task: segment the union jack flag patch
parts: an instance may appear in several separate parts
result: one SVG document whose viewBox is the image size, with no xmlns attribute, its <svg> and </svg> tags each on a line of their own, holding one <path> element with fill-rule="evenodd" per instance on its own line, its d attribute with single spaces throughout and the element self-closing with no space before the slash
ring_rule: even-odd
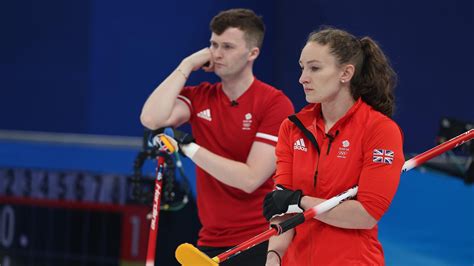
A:
<svg viewBox="0 0 474 266">
<path fill-rule="evenodd" d="M 394 152 L 390 150 L 378 149 L 374 149 L 373 152 L 373 162 L 378 163 L 392 164 L 394 156 Z"/>
</svg>

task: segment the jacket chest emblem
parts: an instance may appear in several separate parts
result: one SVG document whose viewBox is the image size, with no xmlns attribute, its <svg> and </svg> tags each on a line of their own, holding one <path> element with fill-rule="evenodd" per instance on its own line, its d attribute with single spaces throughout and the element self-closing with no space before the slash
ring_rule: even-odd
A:
<svg viewBox="0 0 474 266">
<path fill-rule="evenodd" d="M 298 150 L 302 151 L 307 152 L 307 148 L 303 138 L 301 138 L 297 140 L 294 143 L 294 150 Z"/>
<path fill-rule="evenodd" d="M 348 155 L 350 150 L 349 145 L 350 147 L 350 142 L 347 140 L 343 140 L 345 141 L 342 141 L 338 149 L 337 158 L 344 159 L 346 159 Z"/>
<path fill-rule="evenodd" d="M 252 120 L 252 115 L 251 113 L 247 113 L 247 115 L 246 113 L 242 122 L 242 130 L 251 130 Z"/>
<path fill-rule="evenodd" d="M 197 113 L 197 117 L 204 119 L 208 121 L 212 121 L 211 112 L 209 108 L 207 109 L 206 109 Z"/>
</svg>

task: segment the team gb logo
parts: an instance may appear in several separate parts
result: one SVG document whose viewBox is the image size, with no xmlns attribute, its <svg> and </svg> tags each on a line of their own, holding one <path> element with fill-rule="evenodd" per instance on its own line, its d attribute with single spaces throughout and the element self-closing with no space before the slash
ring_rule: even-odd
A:
<svg viewBox="0 0 474 266">
<path fill-rule="evenodd" d="M 251 113 L 247 113 L 247 115 L 246 113 L 244 117 L 245 119 L 243 121 L 242 126 L 242 130 L 249 130 L 251 129 L 252 119 L 252 115 Z"/>
<path fill-rule="evenodd" d="M 349 147 L 350 144 L 348 140 L 344 140 L 342 143 L 343 147 L 345 148 Z"/>
</svg>

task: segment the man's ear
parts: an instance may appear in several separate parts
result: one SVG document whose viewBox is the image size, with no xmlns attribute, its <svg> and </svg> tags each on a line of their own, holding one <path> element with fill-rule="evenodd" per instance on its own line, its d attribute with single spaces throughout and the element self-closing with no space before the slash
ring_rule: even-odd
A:
<svg viewBox="0 0 474 266">
<path fill-rule="evenodd" d="M 249 61 L 253 61 L 257 58 L 260 53 L 260 49 L 257 47 L 253 47 L 249 52 Z"/>
<path fill-rule="evenodd" d="M 349 83 L 352 78 L 355 72 L 355 69 L 354 65 L 350 64 L 346 64 L 348 65 L 343 66 L 342 70 L 342 74 L 340 80 L 343 83 Z"/>
</svg>

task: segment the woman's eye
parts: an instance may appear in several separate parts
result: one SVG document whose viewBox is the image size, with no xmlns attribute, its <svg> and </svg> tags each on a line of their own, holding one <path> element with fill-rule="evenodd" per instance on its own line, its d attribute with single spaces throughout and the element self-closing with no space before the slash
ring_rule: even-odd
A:
<svg viewBox="0 0 474 266">
<path fill-rule="evenodd" d="M 321 68 L 313 66 L 312 68 L 311 66 L 311 71 L 314 72 L 319 70 Z"/>
</svg>

